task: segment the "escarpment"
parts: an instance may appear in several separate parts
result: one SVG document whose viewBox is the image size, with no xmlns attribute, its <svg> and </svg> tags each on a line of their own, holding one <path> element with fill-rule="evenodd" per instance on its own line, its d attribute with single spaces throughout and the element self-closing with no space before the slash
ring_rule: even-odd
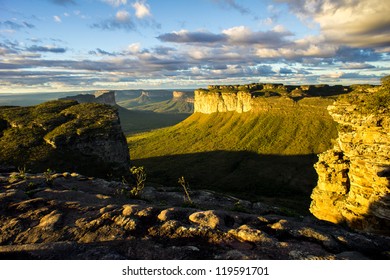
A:
<svg viewBox="0 0 390 280">
<path fill-rule="evenodd" d="M 312 200 L 310 210 L 317 218 L 335 223 L 346 223 L 354 229 L 390 234 L 390 134 L 389 93 L 388 89 L 381 88 L 373 92 L 364 93 L 340 100 L 328 108 L 330 114 L 339 125 L 338 138 L 333 148 L 321 154 L 315 166 L 319 177 L 318 183 L 311 196 Z"/>
<path fill-rule="evenodd" d="M 3 121 L 2 130 L 0 136 L 0 164 L 41 172 L 48 169 L 60 171 L 81 172 L 86 175 L 101 177 L 114 176 L 121 176 L 128 171 L 129 161 L 129 153 L 125 138 L 121 129 L 119 118 L 116 110 L 112 106 L 94 103 L 86 103 L 80 104 L 72 100 L 47 102 L 33 107 L 21 107 L 1 108 L 0 117 Z"/>
<path fill-rule="evenodd" d="M 294 107 L 297 103 L 295 102 L 308 97 L 323 97 L 341 94 L 350 91 L 350 87 L 339 86 L 317 85 L 310 85 L 294 86 L 279 84 L 270 84 L 252 83 L 254 84 L 240 85 L 219 86 L 213 85 L 209 86 L 208 89 L 199 89 L 194 91 L 195 97 L 194 112 L 209 114 L 219 112 L 234 112 L 243 113 L 251 111 L 267 111 L 275 109 L 279 110 Z M 298 105 L 305 105 L 303 102 Z"/>
</svg>

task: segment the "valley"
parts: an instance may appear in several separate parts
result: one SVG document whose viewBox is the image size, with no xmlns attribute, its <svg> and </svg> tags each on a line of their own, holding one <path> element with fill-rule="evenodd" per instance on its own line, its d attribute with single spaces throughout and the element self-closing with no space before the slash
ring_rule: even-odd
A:
<svg viewBox="0 0 390 280">
<path fill-rule="evenodd" d="M 234 111 L 205 113 L 196 112 L 185 120 L 174 126 L 127 137 L 132 162 L 147 169 L 150 179 L 164 185 L 175 185 L 179 176 L 185 176 L 194 189 L 211 189 L 247 199 L 258 200 L 274 204 L 296 213 L 307 214 L 310 203 L 309 195 L 318 180 L 313 165 L 317 160 L 317 155 L 331 147 L 331 140 L 337 137 L 336 125 L 327 112 L 326 107 L 334 102 L 333 97 L 309 97 L 296 101 L 284 96 L 260 97 L 252 100 L 253 110 L 243 113 Z M 199 106 L 195 92 L 195 109 Z"/>
<path fill-rule="evenodd" d="M 194 91 L 194 95 L 173 91 L 165 101 L 141 92 L 134 109 L 119 106 L 114 91 L 99 91 L 92 94 L 75 95 L 27 107 L 4 106 L 0 108 L 0 184 L 1 220 L 0 258 L 87 259 L 147 259 L 172 258 L 171 254 L 184 259 L 388 259 L 389 159 L 389 87 L 385 78 L 382 86 L 289 86 L 269 84 L 254 84 L 235 86 L 212 86 Z M 191 108 L 186 113 L 181 108 Z M 175 254 L 179 247 L 181 254 Z"/>
</svg>

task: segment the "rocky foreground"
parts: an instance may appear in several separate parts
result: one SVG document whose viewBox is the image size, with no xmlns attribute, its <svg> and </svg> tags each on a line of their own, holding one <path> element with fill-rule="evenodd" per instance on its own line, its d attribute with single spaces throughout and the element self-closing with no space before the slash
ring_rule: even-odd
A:
<svg viewBox="0 0 390 280">
<path fill-rule="evenodd" d="M 0 181 L 0 258 L 5 259 L 390 259 L 390 237 L 352 231 L 346 228 L 317 220 L 312 217 L 290 217 L 285 215 L 279 209 L 260 203 L 253 203 L 207 191 L 194 191 L 190 193 L 194 204 L 185 203 L 183 191 L 179 188 L 171 188 L 154 185 L 147 186 L 139 199 L 133 199 L 128 196 L 130 187 L 124 184 L 86 177 L 76 174 L 35 174 L 1 173 Z"/>
</svg>

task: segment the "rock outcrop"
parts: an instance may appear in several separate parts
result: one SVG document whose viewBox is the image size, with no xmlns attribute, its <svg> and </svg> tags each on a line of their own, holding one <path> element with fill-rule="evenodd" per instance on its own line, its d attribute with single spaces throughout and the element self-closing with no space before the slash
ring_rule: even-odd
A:
<svg viewBox="0 0 390 280">
<path fill-rule="evenodd" d="M 194 103 L 194 101 L 193 94 L 192 94 L 188 92 L 177 91 L 173 91 L 172 96 L 172 101 L 184 101 L 190 103 Z"/>
<path fill-rule="evenodd" d="M 194 205 L 185 205 L 184 194 L 177 188 L 148 185 L 139 199 L 127 197 L 131 187 L 118 182 L 90 178 L 77 174 L 62 173 L 50 174 L 50 178 L 43 174 L 0 173 L 0 259 L 109 259 L 113 260 L 126 259 L 189 259 L 390 259 L 390 238 L 369 234 L 353 232 L 342 227 L 309 218 L 285 216 L 279 209 L 260 203 L 254 203 L 207 191 L 194 191 L 190 193 Z"/>
<path fill-rule="evenodd" d="M 93 94 L 81 94 L 74 96 L 69 96 L 62 98 L 58 99 L 61 100 L 74 100 L 78 102 L 79 103 L 95 103 L 104 104 L 108 105 L 115 106 L 117 105 L 115 97 L 115 91 L 103 90 L 99 90 L 101 91 L 97 91 Z"/>
<path fill-rule="evenodd" d="M 339 125 L 339 135 L 333 148 L 319 155 L 319 160 L 315 167 L 319 177 L 317 187 L 313 190 L 310 211 L 320 219 L 336 223 L 346 223 L 353 228 L 366 231 L 390 234 L 390 119 L 389 108 L 381 108 L 385 99 L 381 97 L 377 98 L 370 88 L 371 93 L 356 95 L 358 102 L 352 98 L 338 101 L 333 105 L 328 107 L 329 113 Z"/>
<path fill-rule="evenodd" d="M 213 92 L 205 92 L 200 90 L 196 90 L 195 94 L 194 113 L 198 112 L 208 114 L 216 112 L 226 112 L 235 111 L 239 113 L 247 112 L 251 110 L 251 94 L 246 92 L 229 93 Z"/>
<path fill-rule="evenodd" d="M 11 165 L 20 168 L 26 168 L 33 171 L 58 170 L 77 172 L 81 172 L 87 175 L 102 177 L 113 176 L 120 177 L 128 173 L 129 161 L 129 153 L 125 137 L 122 132 L 117 111 L 111 106 L 94 103 L 86 103 L 80 104 L 72 100 L 47 102 L 33 107 L 22 107 L 4 108 L 0 110 L 0 119 L 7 123 L 0 135 L 0 164 Z"/>
<path fill-rule="evenodd" d="M 282 110 L 286 107 L 293 107 L 296 101 L 309 97 L 323 97 L 341 94 L 350 91 L 350 87 L 321 85 L 293 86 L 278 84 L 265 84 L 256 83 L 245 85 L 221 85 L 223 86 L 213 85 L 209 86 L 208 89 L 201 89 L 195 90 L 194 112 L 209 114 L 219 112 L 234 112 L 243 113 L 251 111 L 278 110 Z"/>
</svg>

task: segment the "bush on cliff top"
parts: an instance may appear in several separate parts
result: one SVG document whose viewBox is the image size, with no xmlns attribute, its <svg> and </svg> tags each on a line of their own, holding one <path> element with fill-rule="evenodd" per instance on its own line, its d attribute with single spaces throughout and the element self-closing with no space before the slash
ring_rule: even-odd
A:
<svg viewBox="0 0 390 280">
<path fill-rule="evenodd" d="M 381 80 L 382 86 L 374 88 L 369 86 L 365 87 L 358 88 L 350 94 L 341 97 L 340 100 L 345 101 L 352 104 L 357 106 L 356 109 L 364 114 L 390 114 L 390 75 L 382 78 Z"/>
</svg>

